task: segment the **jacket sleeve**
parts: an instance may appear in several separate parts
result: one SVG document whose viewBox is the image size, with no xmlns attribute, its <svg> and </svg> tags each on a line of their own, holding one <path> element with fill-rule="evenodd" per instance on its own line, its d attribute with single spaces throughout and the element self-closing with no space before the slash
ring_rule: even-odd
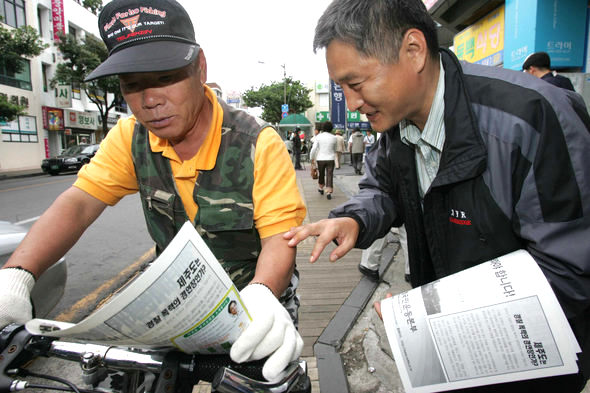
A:
<svg viewBox="0 0 590 393">
<path fill-rule="evenodd" d="M 560 89 L 545 92 L 546 102 L 539 115 L 535 116 L 536 124 L 538 139 L 534 148 L 535 153 L 528 171 L 521 181 L 520 196 L 515 200 L 514 211 L 517 227 L 521 237 L 525 240 L 527 249 L 536 260 L 551 284 L 568 318 L 572 318 L 590 311 L 590 153 L 590 135 L 587 122 L 588 114 L 585 109 L 580 109 L 564 98 L 565 90 Z"/>
<path fill-rule="evenodd" d="M 359 192 L 346 202 L 330 212 L 329 217 L 350 217 L 356 220 L 360 227 L 359 235 L 355 247 L 364 249 L 370 246 L 375 240 L 385 236 L 392 226 L 398 226 L 402 224 L 400 216 L 397 211 L 394 199 L 393 172 L 389 158 L 389 142 L 384 134 L 379 140 L 379 145 L 367 154 L 365 160 L 365 174 L 359 182 Z"/>
</svg>

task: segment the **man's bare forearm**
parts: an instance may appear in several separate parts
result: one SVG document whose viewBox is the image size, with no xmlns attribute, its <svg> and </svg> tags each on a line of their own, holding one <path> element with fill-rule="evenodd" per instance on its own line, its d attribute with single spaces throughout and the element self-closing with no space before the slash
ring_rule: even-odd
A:
<svg viewBox="0 0 590 393">
<path fill-rule="evenodd" d="M 277 298 L 281 295 L 288 286 L 295 267 L 295 263 L 296 249 L 288 246 L 288 241 L 283 238 L 283 234 L 279 234 L 263 239 L 262 240 L 262 249 L 257 264 L 255 276 L 251 282 L 258 282 L 268 286 Z"/>
<path fill-rule="evenodd" d="M 60 195 L 32 227 L 26 236 L 7 262 L 5 267 L 14 267 L 19 266 L 33 273 L 37 278 L 48 268 L 66 253 L 76 242 L 85 230 L 102 212 L 107 205 L 83 191 L 75 187 L 71 187 Z"/>
</svg>

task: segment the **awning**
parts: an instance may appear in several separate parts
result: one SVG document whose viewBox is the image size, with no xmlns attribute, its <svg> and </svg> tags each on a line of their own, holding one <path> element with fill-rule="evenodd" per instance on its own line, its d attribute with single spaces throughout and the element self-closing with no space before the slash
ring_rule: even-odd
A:
<svg viewBox="0 0 590 393">
<path fill-rule="evenodd" d="M 298 127 L 302 129 L 310 129 L 312 126 L 311 122 L 304 116 L 300 114 L 291 114 L 282 119 L 279 124 L 279 128 L 283 129 L 284 128 L 293 128 Z"/>
</svg>

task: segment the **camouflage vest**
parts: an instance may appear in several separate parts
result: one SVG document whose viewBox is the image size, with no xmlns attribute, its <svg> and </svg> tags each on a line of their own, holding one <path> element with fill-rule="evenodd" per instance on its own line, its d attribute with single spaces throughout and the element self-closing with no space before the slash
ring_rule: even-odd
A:
<svg viewBox="0 0 590 393">
<path fill-rule="evenodd" d="M 245 112 L 234 109 L 220 101 L 223 111 L 222 137 L 215 166 L 210 170 L 199 171 L 192 197 L 199 208 L 193 225 L 239 289 L 243 288 L 253 278 L 261 245 L 260 238 L 254 226 L 252 192 L 254 180 L 254 157 L 257 138 L 260 131 L 267 126 Z M 134 131 L 132 146 L 132 153 L 139 189 L 148 230 L 155 242 L 158 255 L 166 247 L 188 218 L 174 180 L 169 161 L 159 153 L 151 152 L 148 131 L 137 121 Z"/>
</svg>

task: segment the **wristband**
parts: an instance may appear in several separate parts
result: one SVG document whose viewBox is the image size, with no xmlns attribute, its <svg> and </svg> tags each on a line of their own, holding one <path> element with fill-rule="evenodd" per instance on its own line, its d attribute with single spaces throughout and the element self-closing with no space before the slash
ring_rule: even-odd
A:
<svg viewBox="0 0 590 393">
<path fill-rule="evenodd" d="M 272 290 L 269 286 L 261 282 L 252 282 L 247 285 L 260 285 L 266 288 L 276 297 L 276 296 Z"/>
<path fill-rule="evenodd" d="M 23 266 L 9 266 L 11 267 L 6 267 L 6 269 L 12 269 L 21 270 L 26 272 L 30 274 L 36 282 L 36 278 L 35 276 L 31 271 L 27 269 L 22 267 Z"/>
</svg>

